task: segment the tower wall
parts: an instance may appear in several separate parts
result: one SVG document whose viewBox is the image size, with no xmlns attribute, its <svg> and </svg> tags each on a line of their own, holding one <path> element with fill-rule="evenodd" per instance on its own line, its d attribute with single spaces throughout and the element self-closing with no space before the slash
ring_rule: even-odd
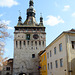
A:
<svg viewBox="0 0 75 75">
<path fill-rule="evenodd" d="M 24 73 L 28 75 L 39 75 L 39 70 L 38 69 L 39 63 L 38 54 L 40 51 L 45 49 L 46 45 L 46 38 L 45 27 L 41 27 L 40 27 L 38 31 L 36 26 L 35 28 L 36 30 L 35 32 L 34 28 L 31 29 L 34 29 L 30 31 L 31 27 L 27 29 L 30 29 L 26 31 L 26 30 L 19 28 L 21 27 L 16 28 L 18 27 L 15 28 L 14 37 L 14 60 L 13 71 L 13 75 L 19 75 L 20 73 Z M 28 40 L 27 36 L 30 35 L 30 37 Z M 40 29 L 41 28 L 41 31 L 39 31 Z M 25 28 L 24 26 L 23 28 Z"/>
</svg>

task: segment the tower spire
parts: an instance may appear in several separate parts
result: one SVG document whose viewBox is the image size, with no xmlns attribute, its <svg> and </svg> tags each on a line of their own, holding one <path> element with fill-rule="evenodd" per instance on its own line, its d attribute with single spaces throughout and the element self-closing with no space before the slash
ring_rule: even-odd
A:
<svg viewBox="0 0 75 75">
<path fill-rule="evenodd" d="M 22 21 L 21 12 L 19 9 L 19 14 L 18 21 L 18 25 L 22 25 Z"/>
<path fill-rule="evenodd" d="M 40 13 L 40 25 L 43 26 L 43 20 L 42 13 Z"/>
</svg>

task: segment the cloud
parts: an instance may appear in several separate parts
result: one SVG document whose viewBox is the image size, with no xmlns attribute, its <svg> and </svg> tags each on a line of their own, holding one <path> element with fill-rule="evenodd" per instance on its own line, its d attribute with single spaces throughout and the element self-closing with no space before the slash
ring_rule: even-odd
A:
<svg viewBox="0 0 75 75">
<path fill-rule="evenodd" d="M 4 14 L 0 14 L 0 17 L 4 16 L 2 15 Z"/>
<path fill-rule="evenodd" d="M 60 16 L 57 17 L 53 16 L 47 16 L 47 20 L 45 21 L 44 22 L 45 26 L 46 25 L 54 26 L 60 23 L 64 23 L 64 22 L 63 18 L 62 20 Z"/>
<path fill-rule="evenodd" d="M 15 29 L 13 27 L 9 27 L 8 25 L 8 29 L 13 30 Z"/>
<path fill-rule="evenodd" d="M 61 11 L 68 11 L 70 9 L 70 5 L 66 5 L 65 7 L 64 5 L 64 9 Z"/>
<path fill-rule="evenodd" d="M 0 6 L 3 7 L 12 7 L 14 5 L 18 5 L 18 2 L 14 0 L 0 0 Z"/>
<path fill-rule="evenodd" d="M 72 12 L 72 17 L 75 17 L 75 11 L 73 14 Z"/>
<path fill-rule="evenodd" d="M 1 20 L 0 23 L 1 24 L 9 25 L 11 21 L 10 20 L 6 21 L 7 20 Z"/>
</svg>

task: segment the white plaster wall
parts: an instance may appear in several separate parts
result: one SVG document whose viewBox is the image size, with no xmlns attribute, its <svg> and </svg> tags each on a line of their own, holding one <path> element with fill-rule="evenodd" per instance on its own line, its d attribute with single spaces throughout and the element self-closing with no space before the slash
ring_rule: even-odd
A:
<svg viewBox="0 0 75 75">
<path fill-rule="evenodd" d="M 48 53 L 49 51 L 49 58 L 47 60 L 47 65 L 49 62 L 49 65 L 51 61 L 52 63 L 52 68 L 53 66 L 52 70 L 50 67 L 49 70 L 47 68 L 48 72 L 48 75 L 63 75 L 67 75 L 67 57 L 66 48 L 66 36 L 63 36 L 55 42 L 53 42 L 55 43 L 48 47 L 49 48 L 45 51 Z M 60 59 L 63 58 L 63 67 L 60 67 Z M 62 51 L 60 53 L 59 48 L 59 44 L 62 43 Z M 58 68 L 55 67 L 55 63 L 56 59 L 58 62 Z M 56 47 L 56 54 L 54 54 L 54 47 Z M 52 52 L 52 57 L 50 57 L 50 49 Z M 65 69 L 66 71 L 64 71 Z M 66 73 L 66 74 L 65 74 L 65 73 Z"/>
</svg>

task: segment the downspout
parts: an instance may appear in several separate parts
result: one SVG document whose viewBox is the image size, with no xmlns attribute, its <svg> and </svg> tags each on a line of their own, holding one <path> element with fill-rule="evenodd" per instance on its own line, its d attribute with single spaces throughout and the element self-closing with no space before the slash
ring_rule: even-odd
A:
<svg viewBox="0 0 75 75">
<path fill-rule="evenodd" d="M 69 60 L 70 64 L 69 68 L 70 66 L 70 72 L 71 70 L 71 58 L 70 47 L 69 42 L 70 44 L 69 38 L 69 34 L 68 37 L 68 43 L 69 55 Z M 71 71 L 70 74 L 71 75 Z"/>
</svg>

